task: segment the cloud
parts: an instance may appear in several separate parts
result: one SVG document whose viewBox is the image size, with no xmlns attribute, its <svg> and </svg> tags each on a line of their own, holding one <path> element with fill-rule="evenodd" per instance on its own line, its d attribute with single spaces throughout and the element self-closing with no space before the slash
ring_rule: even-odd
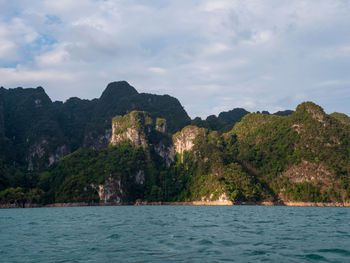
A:
<svg viewBox="0 0 350 263">
<path fill-rule="evenodd" d="M 338 111 L 350 114 L 348 105 L 350 90 L 349 62 L 350 48 L 350 22 L 348 18 L 350 2 L 346 0 L 292 1 L 269 0 L 265 1 L 211 0 L 122 1 L 68 0 L 58 1 L 0 0 L 1 11 L 0 26 L 0 85 L 9 88 L 17 86 L 31 87 L 42 85 L 53 99 L 64 100 L 72 96 L 87 98 L 99 97 L 108 82 L 116 80 L 127 80 L 140 91 L 172 95 L 178 98 L 192 117 L 219 113 L 223 109 L 229 110 L 235 107 L 244 107 L 251 111 L 262 110 L 274 111 L 294 107 L 303 100 L 312 100 L 323 105 L 326 111 Z"/>
</svg>

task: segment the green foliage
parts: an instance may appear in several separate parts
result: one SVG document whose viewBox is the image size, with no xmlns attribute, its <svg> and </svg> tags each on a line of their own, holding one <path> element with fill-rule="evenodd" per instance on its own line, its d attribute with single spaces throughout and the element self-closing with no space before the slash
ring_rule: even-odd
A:
<svg viewBox="0 0 350 263">
<path fill-rule="evenodd" d="M 140 190 L 136 184 L 134 178 L 135 174 L 140 170 L 148 170 L 148 159 L 147 155 L 142 148 L 134 148 L 127 141 L 115 147 L 111 147 L 104 149 L 97 150 L 89 149 L 85 150 L 81 149 L 72 154 L 67 156 L 61 160 L 57 166 L 50 172 L 51 176 L 47 174 L 43 174 L 38 184 L 44 186 L 50 184 L 54 191 L 51 190 L 51 195 L 56 194 L 50 198 L 60 202 L 86 202 L 97 201 L 98 197 L 92 185 L 97 185 L 102 184 L 110 177 L 121 180 L 126 186 L 126 191 L 131 191 L 125 196 L 125 200 L 135 200 L 142 197 L 139 192 Z"/>
<path fill-rule="evenodd" d="M 24 206 L 25 203 L 30 203 L 30 204 L 34 203 L 39 204 L 42 202 L 42 197 L 44 194 L 43 190 L 35 188 L 25 191 L 23 188 L 19 187 L 13 188 L 15 187 L 10 187 L 0 192 L 0 203 L 5 204 L 15 204 L 19 206 Z"/>
<path fill-rule="evenodd" d="M 228 165 L 223 175 L 224 176 L 219 179 L 224 182 L 225 186 L 230 197 L 232 201 L 258 201 L 262 199 L 262 194 L 263 190 L 260 184 L 256 179 L 245 172 L 242 167 L 237 163 L 232 163 Z"/>
<path fill-rule="evenodd" d="M 232 110 L 225 112 L 221 112 L 217 118 L 215 115 L 211 115 L 206 118 L 206 120 L 202 120 L 200 117 L 196 117 L 191 123 L 193 125 L 204 128 L 214 131 L 219 131 L 220 133 L 227 132 L 232 129 L 235 123 L 239 122 L 245 115 L 249 113 L 249 112 L 241 108 L 236 108 Z"/>
<path fill-rule="evenodd" d="M 342 124 L 350 126 L 350 117 L 345 114 L 336 112 L 335 112 L 331 114 L 330 115 L 330 116 L 340 121 Z"/>
<path fill-rule="evenodd" d="M 350 156 L 350 131 L 349 127 L 345 127 L 337 120 L 325 114 L 322 108 L 312 102 L 307 102 L 299 105 L 294 113 L 286 117 L 258 114 L 250 114 L 244 117 L 241 122 L 236 125 L 230 133 L 223 136 L 227 138 L 236 134 L 238 139 L 237 143 L 238 151 L 237 159 L 248 169 L 258 175 L 259 180 L 273 190 L 275 198 L 279 198 L 280 189 L 285 188 L 286 192 L 292 200 L 331 200 L 336 201 L 335 196 L 343 196 L 343 201 L 349 198 L 349 195 L 345 196 L 342 194 L 347 187 L 346 178 L 349 178 Z M 314 185 L 294 185 L 290 184 L 282 185 L 280 175 L 294 164 L 299 164 L 303 160 L 308 161 L 310 163 L 319 163 L 323 164 L 329 172 L 335 176 L 329 179 L 334 181 L 333 190 L 337 193 L 332 196 L 328 190 L 331 186 L 325 186 L 320 190 Z M 305 194 L 310 192 L 310 196 Z"/>
<path fill-rule="evenodd" d="M 294 184 L 293 184 L 288 187 L 285 193 L 287 197 L 291 200 L 298 201 L 303 201 L 322 202 L 329 202 L 330 200 L 329 196 L 327 192 L 321 193 L 320 189 L 321 188 L 317 186 L 307 182 L 302 183 Z"/>
<path fill-rule="evenodd" d="M 28 203 L 79 202 L 99 202 L 98 187 L 112 179 L 120 182 L 123 192 L 121 197 L 124 202 L 133 202 L 138 199 L 153 201 L 215 200 L 226 196 L 233 201 L 285 200 L 325 202 L 350 200 L 350 132 L 349 117 L 344 114 L 335 113 L 328 115 L 316 104 L 309 102 L 301 103 L 295 111 L 278 112 L 271 116 L 268 112 L 248 114 L 243 108 L 221 113 L 218 117 L 213 115 L 204 120 L 197 118 L 183 131 L 197 135 L 192 149 L 176 156 L 176 161 L 168 167 L 154 146 L 170 149 L 174 139 L 185 139 L 185 133 L 177 133 L 172 137 L 166 132 L 175 133 L 191 122 L 178 100 L 167 95 L 140 94 L 126 82 L 115 82 L 108 85 L 99 99 L 87 100 L 72 98 L 64 102 L 52 102 L 42 88 L 32 89 L 0 89 L 0 202 L 21 205 Z M 111 128 L 112 117 L 131 113 L 113 118 L 113 122 L 118 122 L 118 133 L 132 127 L 147 137 L 148 147 L 136 147 L 127 142 L 122 142 L 115 147 L 102 148 L 109 143 L 99 143 L 99 138 Z M 297 177 L 297 172 L 285 176 L 291 167 L 302 169 L 305 163 L 324 168 L 324 179 L 310 180 Z M 49 167 L 49 158 L 55 156 L 63 146 L 70 153 L 53 166 Z M 144 182 L 136 182 L 136 175 L 141 171 L 145 175 Z M 90 146 L 96 149 L 86 149 Z"/>
<path fill-rule="evenodd" d="M 107 147 L 108 142 L 98 142 L 98 138 L 106 134 L 106 130 L 110 129 L 112 117 L 125 114 L 133 110 L 148 111 L 152 118 L 158 117 L 167 119 L 169 131 L 174 132 L 180 129 L 191 121 L 178 100 L 167 95 L 163 96 L 148 94 L 140 94 L 125 81 L 110 83 L 99 99 L 89 100 L 82 100 L 78 98 L 70 98 L 65 103 L 59 102 L 52 102 L 45 92 L 43 88 L 29 89 L 18 88 L 14 89 L 8 89 L 1 88 L 0 93 L 0 147 L 4 140 L 8 140 L 7 146 L 0 148 L 0 160 L 3 154 L 7 154 L 10 164 L 16 162 L 16 166 L 21 166 L 22 171 L 30 168 L 40 172 L 47 169 L 50 163 L 48 158 L 59 152 L 61 147 L 64 147 L 63 155 L 76 150 L 80 147 Z"/>
<path fill-rule="evenodd" d="M 19 204 L 23 204 L 25 201 L 25 195 L 22 188 L 20 187 L 15 188 L 11 187 L 12 188 L 8 188 L 0 193 L 0 202 L 2 203 Z"/>
<path fill-rule="evenodd" d="M 142 111 L 133 111 L 128 114 L 123 116 L 117 116 L 112 119 L 112 126 L 115 122 L 116 123 L 115 128 L 114 130 L 116 134 L 119 134 L 125 132 L 128 128 L 132 128 L 144 134 L 146 130 L 147 130 L 153 126 L 153 121 L 149 114 L 149 113 Z"/>
</svg>

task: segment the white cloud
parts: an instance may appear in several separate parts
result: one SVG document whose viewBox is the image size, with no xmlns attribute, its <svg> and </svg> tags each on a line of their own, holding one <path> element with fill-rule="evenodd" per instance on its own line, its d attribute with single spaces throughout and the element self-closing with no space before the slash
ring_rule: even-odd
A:
<svg viewBox="0 0 350 263">
<path fill-rule="evenodd" d="M 167 93 L 180 99 L 192 117 L 199 115 L 203 117 L 223 109 L 229 110 L 235 107 L 245 107 L 250 110 L 268 110 L 272 112 L 276 109 L 293 108 L 304 99 L 322 102 L 325 109 L 332 109 L 350 114 L 346 101 L 350 99 L 349 85 L 350 25 L 350 1 L 332 0 L 308 1 L 283 1 L 275 0 L 259 1 L 217 0 L 190 1 L 180 0 L 158 1 L 96 1 L 92 0 L 58 1 L 0 0 L 1 11 L 0 26 L 0 85 L 7 87 L 42 85 L 53 99 L 65 99 L 71 96 L 87 98 L 99 97 L 107 82 L 124 79 L 143 92 Z M 334 90 L 336 84 L 338 92 L 330 97 L 326 95 Z M 319 87 L 323 92 L 317 92 Z"/>
<path fill-rule="evenodd" d="M 74 76 L 72 73 L 65 72 L 59 71 L 47 70 L 33 71 L 28 69 L 18 68 L 15 69 L 11 68 L 0 68 L 0 79 L 1 79 L 10 84 L 15 83 L 26 83 L 31 82 L 29 83 L 34 83 L 39 87 L 41 82 L 64 80 L 65 81 L 69 80 L 73 80 Z M 21 85 L 17 84 L 19 86 L 23 86 Z"/>
<path fill-rule="evenodd" d="M 147 69 L 150 71 L 150 72 L 160 74 L 165 73 L 166 70 L 162 68 L 158 67 L 151 67 Z"/>
</svg>

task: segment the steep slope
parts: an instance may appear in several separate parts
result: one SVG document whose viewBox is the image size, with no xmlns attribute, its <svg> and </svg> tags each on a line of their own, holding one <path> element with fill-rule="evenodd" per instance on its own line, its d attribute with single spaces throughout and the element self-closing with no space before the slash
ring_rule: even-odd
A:
<svg viewBox="0 0 350 263">
<path fill-rule="evenodd" d="M 261 180 L 268 184 L 274 192 L 276 198 L 287 200 L 306 201 L 341 201 L 348 200 L 350 195 L 349 181 L 350 165 L 350 127 L 344 127 L 339 121 L 324 113 L 323 109 L 314 103 L 307 102 L 299 105 L 294 113 L 286 117 L 257 114 L 250 114 L 244 117 L 242 122 L 238 123 L 227 136 L 237 135 L 238 154 L 237 158 Z"/>
<path fill-rule="evenodd" d="M 10 140 L 14 148 L 10 149 L 6 149 L 6 151 L 10 150 L 15 152 L 16 160 L 11 160 L 22 166 L 27 167 L 28 170 L 35 170 L 52 164 L 65 155 L 70 152 L 69 146 L 56 119 L 53 104 L 43 89 L 39 87 L 35 89 L 24 89 L 20 88 L 7 90 L 2 88 L 3 99 L 4 129 L 4 136 Z"/>
<path fill-rule="evenodd" d="M 101 98 L 90 101 L 73 98 L 64 103 L 51 101 L 41 88 L 36 89 L 0 90 L 2 102 L 3 134 L 0 138 L 0 203 L 14 203 L 19 204 L 35 202 L 40 203 L 67 202 L 133 203 L 139 201 L 228 201 L 240 202 L 251 201 L 295 201 L 348 202 L 350 198 L 350 128 L 346 123 L 347 118 L 338 114 L 327 115 L 319 105 L 309 102 L 301 103 L 293 114 L 271 115 L 266 112 L 246 114 L 228 133 L 191 125 L 179 128 L 187 122 L 186 114 L 176 100 L 167 96 L 140 94 L 126 82 L 111 83 Z M 57 158 L 49 159 L 61 145 L 67 145 L 67 149 L 79 149 L 63 158 L 63 150 Z M 133 109 L 139 107 L 153 110 L 149 112 Z M 13 94 L 20 93 L 18 100 Z M 175 102 L 167 108 L 169 101 Z M 213 123 L 219 119 L 214 116 Z M 30 164 L 34 170 L 29 172 Z M 173 118 L 168 121 L 164 116 Z"/>
<path fill-rule="evenodd" d="M 11 141 L 13 154 L 15 158 L 11 160 L 30 170 L 39 170 L 51 165 L 67 154 L 83 146 L 87 148 L 103 148 L 108 146 L 111 135 L 111 129 L 110 125 L 112 118 L 116 115 L 123 115 L 134 110 L 147 110 L 152 117 L 167 118 L 167 127 L 170 132 L 175 132 L 189 123 L 190 119 L 178 100 L 167 95 L 140 94 L 125 81 L 111 82 L 98 100 L 84 100 L 77 98 L 70 98 L 65 103 L 59 102 L 52 102 L 43 88 L 29 89 L 18 88 L 14 89 L 0 89 L 0 137 Z"/>
<path fill-rule="evenodd" d="M 167 120 L 168 132 L 176 132 L 191 122 L 189 117 L 177 99 L 167 95 L 140 94 L 131 86 L 125 81 L 110 83 L 107 88 L 98 101 L 94 112 L 90 122 L 88 123 L 84 140 L 84 147 L 102 148 L 107 147 L 111 136 L 111 129 L 110 124 L 113 117 L 117 115 L 125 115 L 132 111 L 145 111 L 149 113 L 152 118 L 164 118 Z"/>
</svg>

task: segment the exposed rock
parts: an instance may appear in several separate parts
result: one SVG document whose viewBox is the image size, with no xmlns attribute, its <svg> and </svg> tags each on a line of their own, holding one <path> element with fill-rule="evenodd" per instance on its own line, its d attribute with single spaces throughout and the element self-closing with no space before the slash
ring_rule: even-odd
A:
<svg viewBox="0 0 350 263">
<path fill-rule="evenodd" d="M 126 128 L 128 129 L 124 132 L 119 134 L 114 134 L 113 132 L 112 136 L 111 141 L 110 141 L 112 145 L 115 145 L 123 141 L 128 140 L 136 147 L 138 146 L 147 147 L 148 144 L 145 136 L 138 131 L 137 129 L 131 128 Z"/>
<path fill-rule="evenodd" d="M 199 128 L 195 126 L 187 126 L 184 128 L 179 132 L 173 135 L 173 141 L 176 153 L 177 153 L 181 155 L 181 159 L 183 162 L 183 155 L 184 151 L 191 151 L 194 145 L 194 141 L 196 137 L 200 134 L 204 134 L 205 130 L 204 128 Z"/>
<path fill-rule="evenodd" d="M 145 172 L 142 170 L 140 170 L 136 173 L 135 178 L 135 182 L 138 184 L 144 184 L 145 180 Z"/>
<path fill-rule="evenodd" d="M 110 142 L 112 145 L 116 145 L 122 141 L 129 140 L 135 147 L 139 146 L 146 147 L 148 146 L 148 142 L 147 137 L 151 132 L 153 128 L 153 121 L 148 113 L 140 111 L 133 111 L 127 115 L 121 116 L 116 116 L 112 121 L 112 136 Z"/>
<path fill-rule="evenodd" d="M 303 126 L 303 124 L 294 124 L 291 126 L 299 135 Z"/>
<path fill-rule="evenodd" d="M 137 111 L 133 111 L 128 114 L 123 116 L 116 116 L 112 121 L 112 136 L 110 142 L 114 146 L 126 140 L 130 141 L 132 145 L 136 147 L 153 148 L 154 152 L 163 158 L 168 167 L 174 161 L 176 153 L 169 136 L 166 132 L 167 131 L 166 120 L 158 117 L 155 122 L 147 112 Z"/>
<path fill-rule="evenodd" d="M 223 202 L 230 201 L 229 197 L 225 194 L 227 193 L 222 193 L 224 194 L 220 195 L 217 201 Z"/>
<path fill-rule="evenodd" d="M 67 145 L 63 145 L 59 146 L 52 152 L 50 150 L 51 143 L 46 138 L 42 138 L 42 139 L 36 142 L 30 146 L 27 158 L 28 164 L 28 168 L 26 168 L 30 171 L 34 170 L 38 168 L 38 162 L 40 159 L 44 159 L 47 166 L 50 166 L 57 162 L 66 155 L 70 153 L 70 151 Z"/>
<path fill-rule="evenodd" d="M 299 104 L 297 107 L 296 112 L 306 112 L 311 115 L 312 118 L 325 125 L 326 123 L 325 119 L 326 115 L 323 109 L 319 106 L 312 102 L 306 102 Z"/>
<path fill-rule="evenodd" d="M 49 155 L 49 166 L 50 166 L 57 162 L 66 155 L 70 153 L 70 152 L 67 146 L 65 145 L 61 145 L 63 146 L 58 146 L 55 151 L 55 152 Z"/>
<path fill-rule="evenodd" d="M 91 185 L 93 188 L 97 190 L 99 196 L 100 202 L 105 203 L 120 203 L 123 201 L 124 193 L 120 179 L 117 179 L 110 177 L 104 182 L 106 183 L 99 185 Z"/>
<path fill-rule="evenodd" d="M 324 184 L 328 184 L 330 183 L 330 179 L 333 177 L 331 172 L 326 169 L 322 163 L 311 163 L 307 161 L 303 160 L 300 164 L 291 166 L 288 170 L 283 173 L 283 176 L 289 177 L 290 181 L 297 183 L 310 182 L 321 182 Z"/>
<path fill-rule="evenodd" d="M 214 197 L 218 195 L 212 193 L 208 196 L 210 197 L 204 196 L 202 197 L 200 201 L 207 202 L 215 201 L 216 202 L 229 202 L 231 201 L 227 195 L 226 193 L 222 193 L 221 195 L 217 197 Z"/>
<path fill-rule="evenodd" d="M 167 132 L 167 128 L 166 121 L 164 118 L 157 118 L 156 121 L 156 125 L 155 129 L 160 132 L 165 133 Z"/>
<path fill-rule="evenodd" d="M 30 146 L 29 151 L 27 158 L 28 164 L 28 170 L 31 171 L 35 169 L 35 161 L 36 157 L 38 159 L 43 158 L 46 152 L 46 150 L 48 146 L 48 141 L 45 139 L 43 139 L 36 142 Z"/>
<path fill-rule="evenodd" d="M 159 142 L 161 143 L 155 145 L 154 148 L 155 152 L 165 160 L 166 164 L 168 167 L 173 163 L 175 159 L 176 153 L 175 149 L 173 145 L 167 145 L 162 142 Z"/>
</svg>

